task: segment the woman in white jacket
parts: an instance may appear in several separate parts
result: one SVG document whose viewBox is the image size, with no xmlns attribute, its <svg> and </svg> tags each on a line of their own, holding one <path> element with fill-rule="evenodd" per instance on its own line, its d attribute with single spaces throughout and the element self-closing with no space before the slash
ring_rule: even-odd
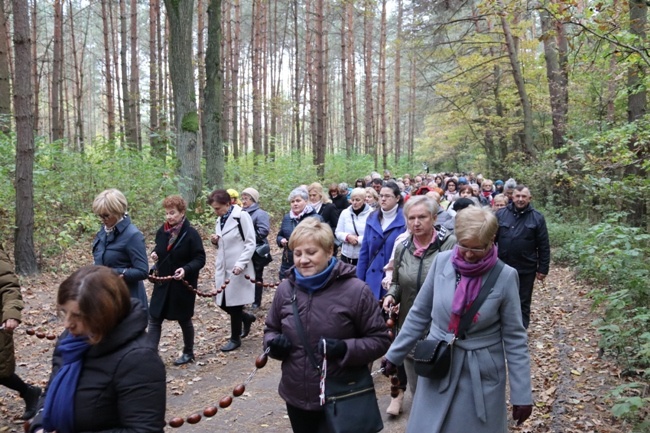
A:
<svg viewBox="0 0 650 433">
<path fill-rule="evenodd" d="M 216 297 L 216 304 L 231 316 L 231 336 L 226 345 L 220 348 L 224 353 L 238 348 L 241 344 L 242 326 L 250 327 L 256 316 L 243 312 L 243 306 L 254 302 L 255 291 L 253 282 L 245 278 L 246 274 L 251 277 L 255 276 L 252 260 L 256 245 L 255 231 L 250 215 L 239 206 L 230 204 L 230 195 L 224 190 L 215 190 L 208 197 L 207 202 L 214 210 L 218 218 L 216 223 L 215 232 L 211 237 L 211 241 L 217 248 L 215 268 L 215 282 L 217 290 L 225 284 L 225 288 Z"/>
<path fill-rule="evenodd" d="M 350 199 L 351 205 L 342 211 L 339 218 L 335 233 L 336 238 L 342 242 L 341 261 L 354 265 L 357 264 L 366 223 L 367 218 L 373 209 L 365 203 L 366 193 L 365 188 L 356 188 L 351 192 Z"/>
</svg>

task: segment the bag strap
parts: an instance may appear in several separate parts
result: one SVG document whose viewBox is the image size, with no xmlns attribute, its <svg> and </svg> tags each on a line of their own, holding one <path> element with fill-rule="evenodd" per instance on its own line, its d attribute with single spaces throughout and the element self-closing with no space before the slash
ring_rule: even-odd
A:
<svg viewBox="0 0 650 433">
<path fill-rule="evenodd" d="M 504 262 L 498 258 L 497 262 L 490 271 L 477 297 L 472 304 L 469 310 L 463 314 L 460 320 L 457 336 L 461 339 L 465 339 L 467 330 L 470 327 L 474 317 L 484 301 L 493 287 L 504 266 Z"/>
<path fill-rule="evenodd" d="M 238 229 L 241 237 L 243 242 L 245 242 L 245 237 L 243 231 L 243 229 L 241 224 L 241 220 L 242 219 L 233 217 L 237 222 L 238 226 Z"/>
<path fill-rule="evenodd" d="M 291 300 L 293 309 L 293 313 L 297 332 L 300 338 L 304 348 L 312 365 L 320 372 L 321 370 L 319 365 L 316 361 L 313 351 L 311 349 L 306 337 L 305 332 L 300 319 L 298 310 L 296 292 L 296 288 L 293 284 L 293 294 Z"/>
<path fill-rule="evenodd" d="M 354 220 L 354 212 L 351 211 L 350 214 L 351 214 L 351 218 L 355 233 L 358 238 L 359 234 Z"/>
</svg>

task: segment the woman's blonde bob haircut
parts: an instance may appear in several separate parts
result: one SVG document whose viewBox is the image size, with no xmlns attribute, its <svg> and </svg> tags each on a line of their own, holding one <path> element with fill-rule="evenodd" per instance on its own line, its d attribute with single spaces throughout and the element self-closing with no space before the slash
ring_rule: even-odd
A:
<svg viewBox="0 0 650 433">
<path fill-rule="evenodd" d="M 455 217 L 455 234 L 459 243 L 471 240 L 477 240 L 486 246 L 493 242 L 498 229 L 498 223 L 496 218 L 492 212 L 488 210 L 474 206 L 469 206 L 457 213 Z"/>
<path fill-rule="evenodd" d="M 105 190 L 96 196 L 93 202 L 92 207 L 93 213 L 99 215 L 107 213 L 112 216 L 121 217 L 126 213 L 128 204 L 126 198 L 122 192 L 113 188 Z"/>
<path fill-rule="evenodd" d="M 423 205 L 427 211 L 431 214 L 432 219 L 435 221 L 437 218 L 437 214 L 439 207 L 438 202 L 425 195 L 417 195 L 409 198 L 406 202 L 403 208 L 403 213 L 405 218 L 407 219 L 410 211 L 413 207 L 419 205 Z"/>
<path fill-rule="evenodd" d="M 330 254 L 333 254 L 334 238 L 332 230 L 329 224 L 320 221 L 315 218 L 307 218 L 300 222 L 291 234 L 288 245 L 291 250 L 293 250 L 304 242 L 309 241 L 313 241 Z"/>
<path fill-rule="evenodd" d="M 364 201 L 366 196 L 366 192 L 365 188 L 355 188 L 351 191 L 350 196 L 350 198 L 355 197 L 361 197 Z"/>
<path fill-rule="evenodd" d="M 331 203 L 331 201 L 328 195 L 324 193 L 324 191 L 322 186 L 319 182 L 315 182 L 311 184 L 310 184 L 307 189 L 309 193 L 315 192 L 316 193 L 320 196 L 320 201 L 321 199 L 322 204 L 326 204 Z"/>
</svg>

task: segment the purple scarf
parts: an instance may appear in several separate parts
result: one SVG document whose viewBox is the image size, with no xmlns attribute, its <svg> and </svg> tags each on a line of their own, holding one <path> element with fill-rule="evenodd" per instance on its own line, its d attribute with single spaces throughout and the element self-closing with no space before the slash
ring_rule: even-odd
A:
<svg viewBox="0 0 650 433">
<path fill-rule="evenodd" d="M 455 246 L 452 255 L 452 264 L 454 268 L 461 276 L 460 281 L 457 285 L 452 303 L 451 319 L 450 320 L 448 330 L 452 333 L 457 334 L 461 316 L 472 304 L 479 294 L 481 287 L 481 277 L 492 269 L 498 259 L 498 254 L 497 247 L 493 246 L 487 253 L 484 258 L 475 263 L 469 263 L 464 260 L 457 246 Z M 478 311 L 473 319 L 473 323 L 477 322 L 479 314 Z"/>
</svg>

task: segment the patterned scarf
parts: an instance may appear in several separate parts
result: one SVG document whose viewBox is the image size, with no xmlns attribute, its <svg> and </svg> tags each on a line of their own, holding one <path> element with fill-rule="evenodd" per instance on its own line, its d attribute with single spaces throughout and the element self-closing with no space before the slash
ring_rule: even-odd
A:
<svg viewBox="0 0 650 433">
<path fill-rule="evenodd" d="M 63 366 L 59 369 L 49 385 L 44 405 L 43 426 L 46 431 L 55 431 L 59 433 L 74 433 L 74 416 L 75 412 L 74 403 L 78 381 L 83 365 L 83 356 L 90 347 L 86 337 L 76 337 L 69 333 L 60 343 L 58 349 L 62 356 Z"/>
<path fill-rule="evenodd" d="M 449 331 L 457 334 L 462 314 L 469 309 L 481 290 L 481 277 L 492 269 L 497 262 L 498 256 L 497 246 L 493 246 L 487 253 L 484 258 L 475 263 L 469 263 L 465 261 L 457 246 L 455 246 L 452 253 L 452 264 L 456 272 L 460 274 L 460 280 L 457 285 L 452 303 L 452 312 L 448 328 Z M 476 323 L 480 314 L 477 312 L 471 323 Z"/>
<path fill-rule="evenodd" d="M 310 213 L 313 211 L 313 207 L 311 205 L 307 204 L 303 210 L 303 211 L 298 214 L 295 214 L 291 209 L 289 213 L 291 219 L 294 219 L 300 221 L 305 214 Z"/>
<path fill-rule="evenodd" d="M 181 230 L 185 221 L 185 215 L 182 220 L 178 224 L 171 226 L 165 221 L 163 228 L 165 233 L 169 236 L 167 248 L 167 251 L 170 251 L 178 237 Z"/>
<path fill-rule="evenodd" d="M 233 210 L 234 206 L 232 204 L 227 212 L 227 213 L 220 217 L 219 221 L 220 225 L 220 228 L 222 231 L 226 222 Z"/>
</svg>

